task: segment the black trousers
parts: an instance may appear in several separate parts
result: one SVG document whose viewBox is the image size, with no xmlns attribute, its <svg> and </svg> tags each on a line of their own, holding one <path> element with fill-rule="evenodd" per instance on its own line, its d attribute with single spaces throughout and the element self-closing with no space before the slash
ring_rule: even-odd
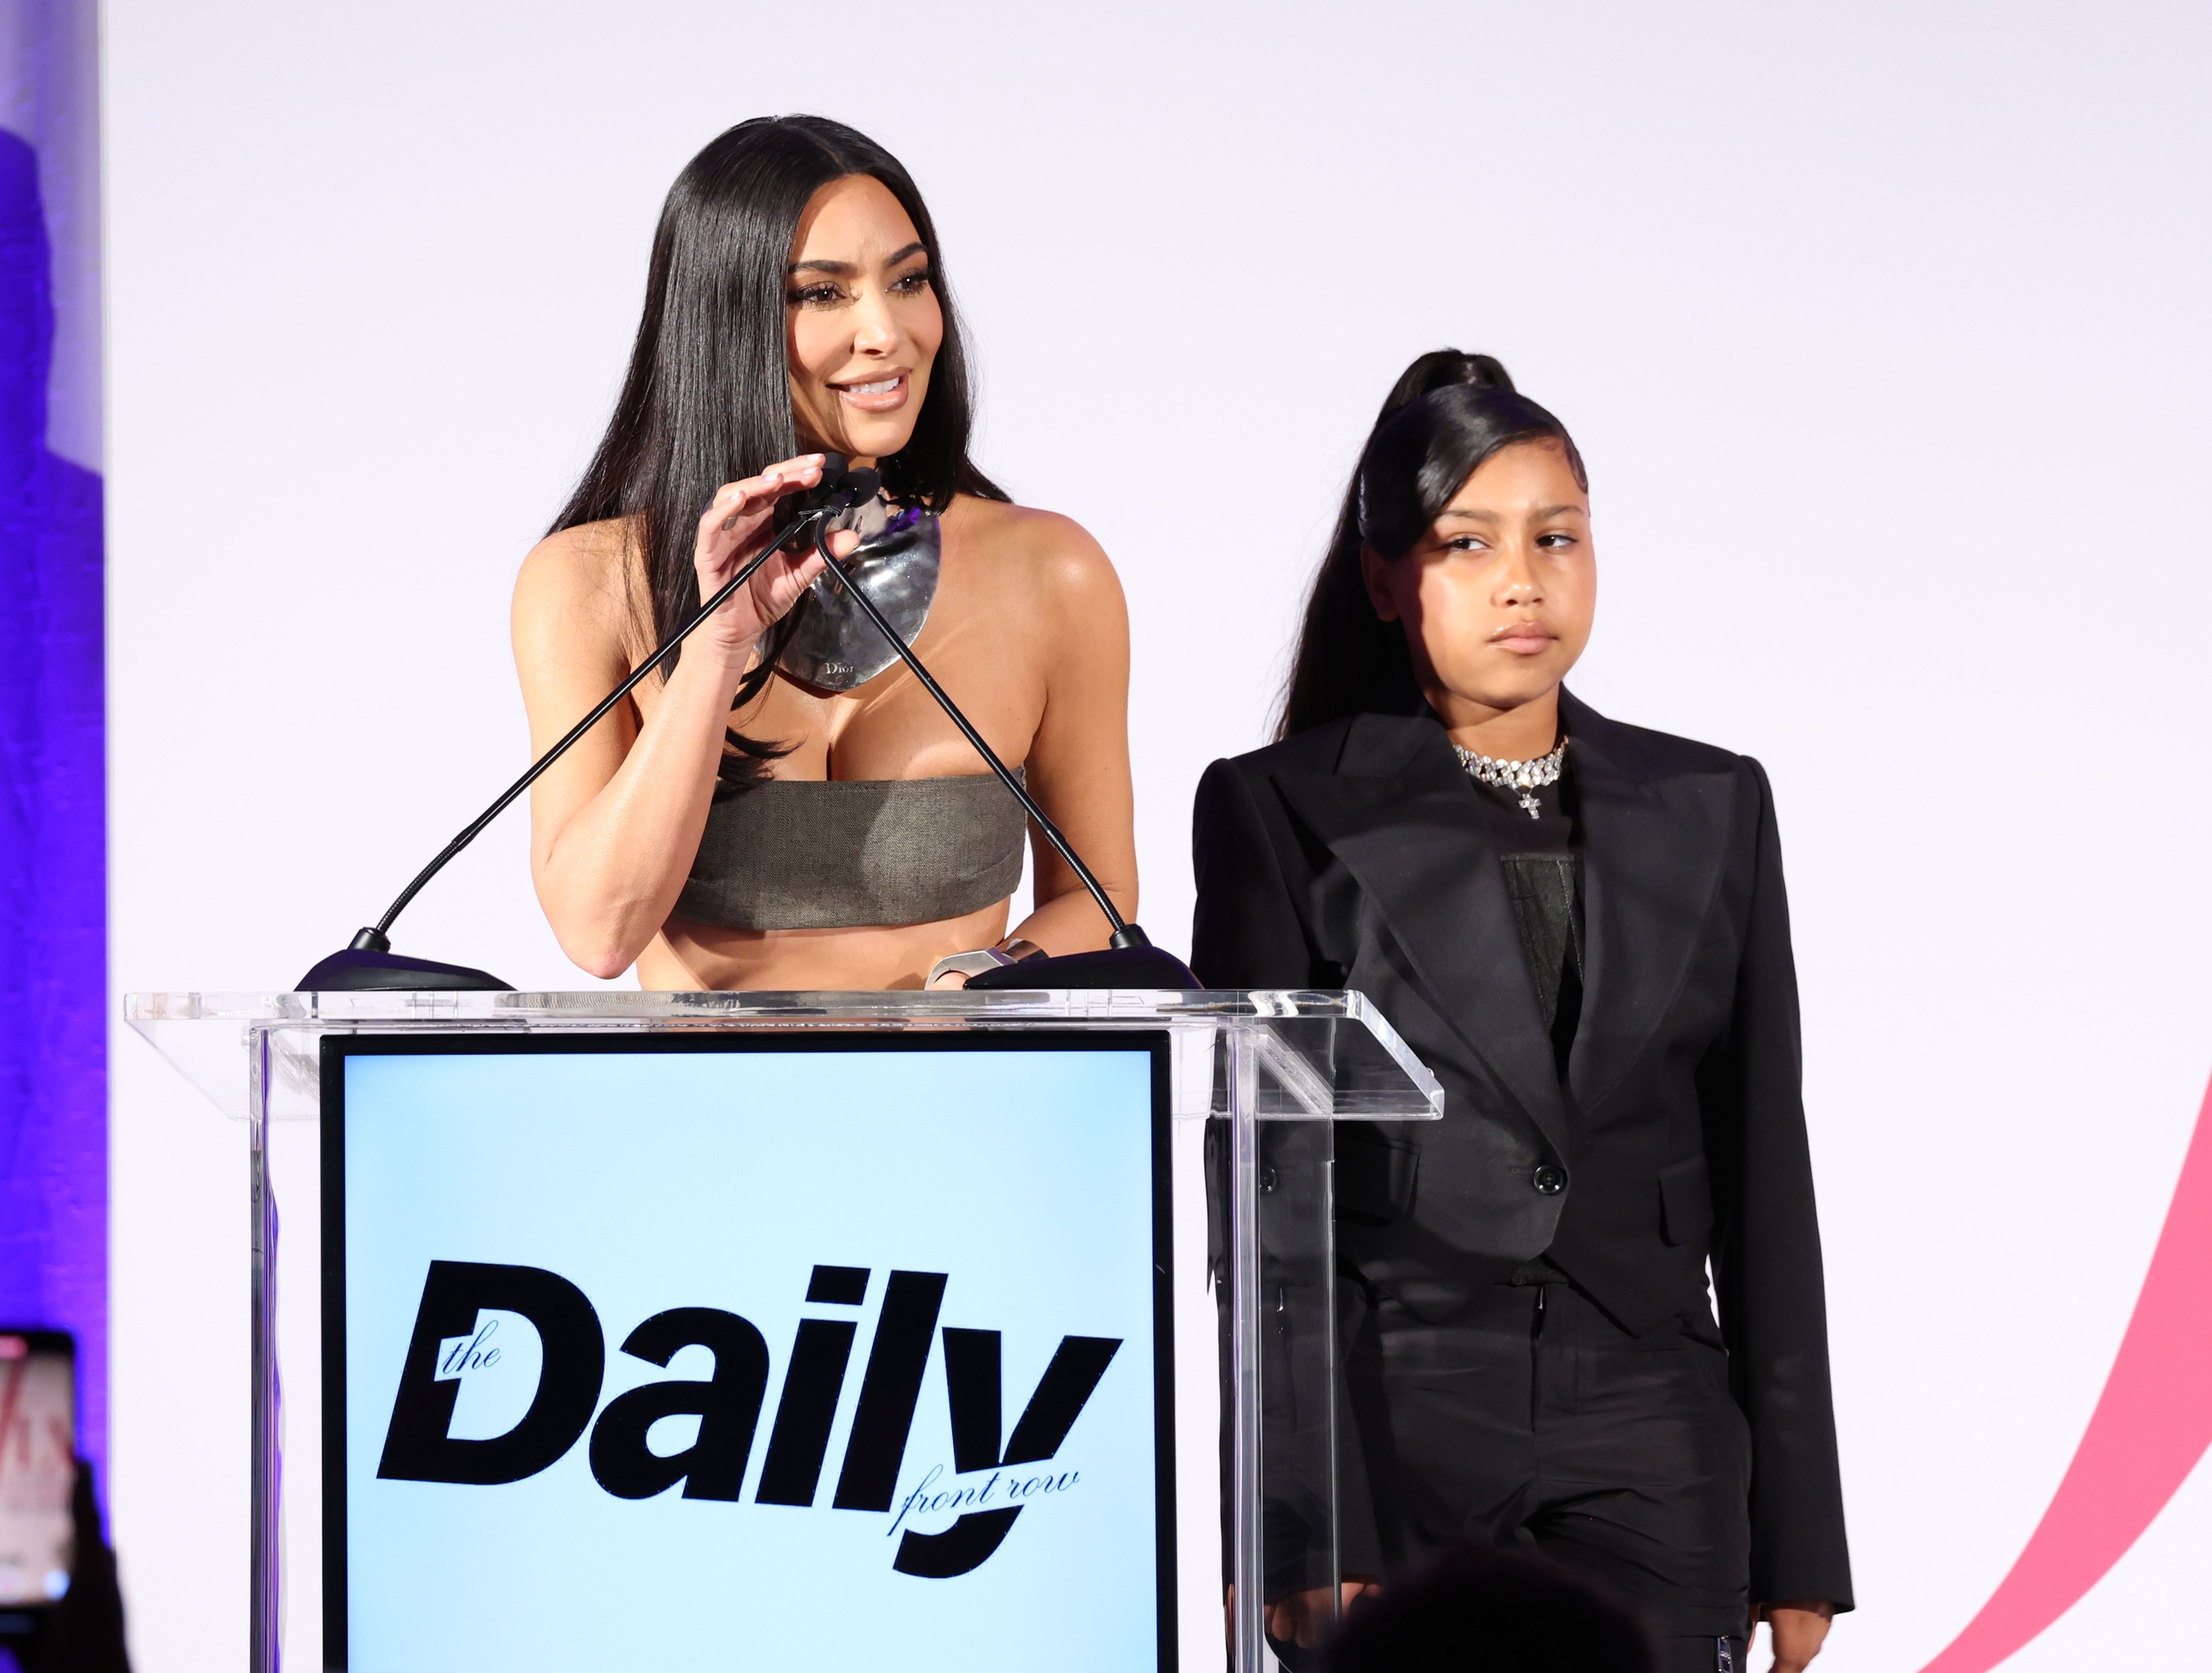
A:
<svg viewBox="0 0 2212 1673">
<path fill-rule="evenodd" d="M 1566 1284 L 1494 1287 L 1468 1311 L 1433 1325 L 1385 1306 L 1365 1312 L 1346 1354 L 1351 1402 L 1383 1554 L 1395 1565 L 1438 1546 L 1472 1539 L 1532 1546 L 1601 1583 L 1641 1612 L 1660 1646 L 1662 1673 L 1747 1669 L 1749 1432 L 1727 1387 L 1726 1354 L 1708 1322 L 1635 1338 Z"/>
</svg>

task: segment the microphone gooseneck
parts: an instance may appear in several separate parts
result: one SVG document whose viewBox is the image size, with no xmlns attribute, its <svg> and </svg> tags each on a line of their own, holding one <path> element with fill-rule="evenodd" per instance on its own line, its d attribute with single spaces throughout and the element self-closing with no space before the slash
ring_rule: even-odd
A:
<svg viewBox="0 0 2212 1673">
<path fill-rule="evenodd" d="M 1204 986 L 1183 962 L 1154 946 L 1139 926 L 1125 921 L 1097 879 L 1066 837 L 934 678 L 904 638 L 887 619 L 864 587 L 855 583 L 847 590 L 942 710 L 955 724 L 1082 883 L 1112 928 L 1108 951 L 1031 958 L 975 975 L 966 984 L 969 989 L 1102 989 L 1196 990 Z M 843 569 L 836 558 L 826 558 L 830 566 Z"/>
<path fill-rule="evenodd" d="M 1149 948 L 1152 945 L 1141 928 L 1126 922 L 1097 878 L 1054 823 L 1037 805 L 1024 785 L 996 754 L 861 587 L 854 584 L 848 592 L 944 712 L 950 718 L 1083 884 L 1112 928 L 1110 946 L 1117 949 Z"/>
<path fill-rule="evenodd" d="M 864 470 L 842 472 L 837 495 L 803 511 L 788 529 L 766 544 L 603 701 L 557 741 L 410 883 L 373 929 L 361 932 L 385 943 L 378 950 L 387 950 L 389 927 L 427 883 L 650 673 L 665 664 L 683 642 L 779 550 L 805 550 L 792 544 L 812 525 L 819 525 L 859 500 L 872 496 L 879 483 L 876 471 Z"/>
<path fill-rule="evenodd" d="M 664 666 L 678 648 L 778 551 L 801 551 L 822 544 L 825 563 L 843 571 L 825 545 L 823 526 L 835 516 L 875 496 L 881 481 L 874 470 L 850 470 L 842 455 L 825 454 L 822 484 L 803 496 L 799 512 L 612 691 L 540 757 L 412 879 L 374 927 L 360 929 L 347 949 L 319 961 L 298 983 L 299 991 L 398 990 L 510 990 L 507 984 L 482 970 L 392 954 L 388 933 L 392 923 L 427 884 L 652 672 Z M 1112 928 L 1108 952 L 1032 960 L 974 977 L 970 988 L 1035 987 L 1194 989 L 1200 985 L 1182 961 L 1154 947 L 1140 927 L 1125 920 L 1086 863 L 940 685 L 862 586 L 854 583 L 847 591 L 1083 884 Z"/>
<path fill-rule="evenodd" d="M 298 991 L 417 990 L 510 990 L 509 985 L 481 970 L 391 953 L 390 927 L 424 886 L 652 672 L 663 666 L 692 633 L 708 619 L 779 550 L 801 550 L 819 541 L 822 525 L 842 512 L 873 496 L 881 484 L 876 471 L 848 469 L 843 456 L 832 453 L 824 456 L 822 483 L 803 496 L 799 513 L 670 636 L 615 690 L 541 756 L 488 807 L 458 834 L 408 885 L 374 926 L 359 930 L 347 948 L 319 962 L 298 983 Z"/>
</svg>

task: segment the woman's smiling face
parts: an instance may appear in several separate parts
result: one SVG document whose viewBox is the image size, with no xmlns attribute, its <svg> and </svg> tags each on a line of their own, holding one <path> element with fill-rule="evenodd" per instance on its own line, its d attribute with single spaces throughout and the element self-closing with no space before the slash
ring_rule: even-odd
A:
<svg viewBox="0 0 2212 1673">
<path fill-rule="evenodd" d="M 912 436 L 944 332 L 942 313 L 930 278 L 930 259 L 911 220 L 890 190 L 872 176 L 854 175 L 833 182 L 816 192 L 799 222 L 787 277 L 787 357 L 794 414 L 802 446 L 813 450 L 834 449 L 857 461 L 874 461 L 900 450 Z"/>
<path fill-rule="evenodd" d="M 1370 600 L 1382 619 L 1403 623 L 1418 681 L 1431 705 L 1450 725 L 1520 707 L 1556 688 L 1589 642 L 1597 587 L 1587 496 L 1563 445 L 1544 439 L 1504 447 L 1474 470 L 1412 551 L 1393 561 L 1364 551 L 1361 563 Z"/>
</svg>

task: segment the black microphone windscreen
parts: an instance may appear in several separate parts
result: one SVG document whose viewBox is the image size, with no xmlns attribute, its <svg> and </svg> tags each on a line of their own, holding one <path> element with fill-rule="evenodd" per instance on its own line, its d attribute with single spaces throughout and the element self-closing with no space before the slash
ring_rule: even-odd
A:
<svg viewBox="0 0 2212 1673">
<path fill-rule="evenodd" d="M 866 468 L 848 471 L 845 475 L 842 484 L 853 504 L 863 503 L 875 496 L 882 484 L 879 471 Z"/>
<path fill-rule="evenodd" d="M 823 495 L 839 485 L 848 474 L 849 462 L 846 456 L 834 450 L 823 453 L 821 468 L 821 479 L 816 492 Z"/>
</svg>

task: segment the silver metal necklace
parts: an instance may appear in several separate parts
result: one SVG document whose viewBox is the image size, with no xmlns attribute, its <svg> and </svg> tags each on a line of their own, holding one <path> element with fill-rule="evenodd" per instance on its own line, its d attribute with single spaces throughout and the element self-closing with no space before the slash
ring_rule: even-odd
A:
<svg viewBox="0 0 2212 1673">
<path fill-rule="evenodd" d="M 1541 807 L 1533 790 L 1556 783 L 1560 777 L 1568 739 L 1564 734 L 1548 754 L 1532 760 L 1516 762 L 1490 758 L 1453 743 L 1452 747 L 1469 776 L 1480 782 L 1500 788 L 1520 791 L 1518 804 L 1532 820 L 1540 818 Z"/>
<path fill-rule="evenodd" d="M 776 665 L 783 673 L 802 684 L 821 691 L 843 692 L 872 679 L 899 660 L 897 652 L 846 591 L 861 587 L 890 624 L 910 644 L 928 617 L 938 585 L 941 559 L 941 534 L 938 517 L 920 507 L 895 508 L 880 495 L 830 521 L 830 529 L 856 529 L 862 539 L 851 554 L 817 575 L 810 587 L 811 598 Z M 763 654 L 771 647 L 776 630 L 771 628 L 758 642 Z"/>
</svg>

